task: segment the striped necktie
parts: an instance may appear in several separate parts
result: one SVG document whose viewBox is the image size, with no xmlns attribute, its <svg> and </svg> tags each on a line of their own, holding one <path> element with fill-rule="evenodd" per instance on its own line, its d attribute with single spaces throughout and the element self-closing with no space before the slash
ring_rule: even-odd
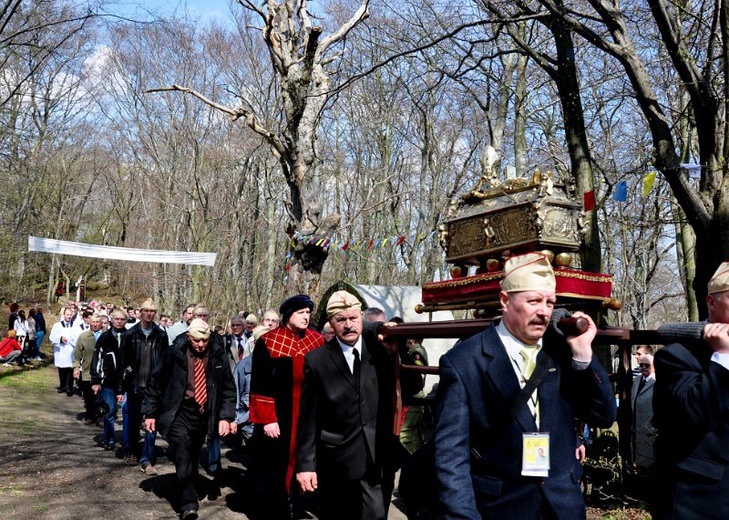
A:
<svg viewBox="0 0 729 520">
<path fill-rule="evenodd" d="M 207 400 L 207 395 L 205 371 L 204 358 L 194 357 L 194 399 L 199 404 L 201 413 L 204 411 L 205 404 Z"/>
</svg>

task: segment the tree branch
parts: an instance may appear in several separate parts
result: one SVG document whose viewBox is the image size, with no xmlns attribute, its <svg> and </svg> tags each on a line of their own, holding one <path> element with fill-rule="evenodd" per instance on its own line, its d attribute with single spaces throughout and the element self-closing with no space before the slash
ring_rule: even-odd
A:
<svg viewBox="0 0 729 520">
<path fill-rule="evenodd" d="M 285 146 L 281 142 L 278 136 L 262 125 L 254 113 L 241 107 L 237 108 L 232 108 L 214 101 L 194 89 L 174 84 L 168 87 L 159 87 L 146 90 L 145 93 L 150 93 L 176 91 L 191 95 L 211 107 L 222 112 L 232 116 L 232 121 L 236 121 L 241 118 L 245 120 L 247 126 L 262 137 L 271 144 L 275 151 L 279 154 L 277 158 L 285 154 L 286 150 Z"/>
<path fill-rule="evenodd" d="M 341 26 L 338 30 L 320 41 L 319 52 L 320 56 L 324 54 L 331 45 L 340 41 L 346 37 L 349 33 L 353 29 L 362 22 L 369 17 L 368 7 L 369 5 L 369 0 L 362 0 L 362 3 L 357 10 L 348 21 Z"/>
</svg>

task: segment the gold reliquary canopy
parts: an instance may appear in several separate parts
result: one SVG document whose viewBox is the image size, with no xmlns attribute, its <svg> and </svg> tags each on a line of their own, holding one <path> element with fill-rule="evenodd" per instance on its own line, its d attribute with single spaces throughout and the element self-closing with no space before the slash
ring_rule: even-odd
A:
<svg viewBox="0 0 729 520">
<path fill-rule="evenodd" d="M 577 252 L 583 239 L 585 231 L 585 220 L 583 208 L 576 200 L 574 182 L 556 180 L 551 172 L 542 173 L 537 169 L 530 179 L 519 178 L 503 181 L 481 178 L 478 184 L 451 207 L 448 217 L 439 228 L 441 245 L 445 248 L 447 262 L 460 265 L 477 265 L 485 273 L 487 260 L 500 257 L 502 253 L 513 254 L 520 252 L 548 249 L 558 252 Z"/>
</svg>

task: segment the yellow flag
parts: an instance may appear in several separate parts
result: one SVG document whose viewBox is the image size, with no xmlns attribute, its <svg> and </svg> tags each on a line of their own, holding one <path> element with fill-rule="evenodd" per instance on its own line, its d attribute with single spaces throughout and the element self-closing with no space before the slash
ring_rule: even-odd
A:
<svg viewBox="0 0 729 520">
<path fill-rule="evenodd" d="M 652 171 L 643 177 L 643 197 L 648 196 L 654 184 L 656 177 L 656 171 Z"/>
</svg>

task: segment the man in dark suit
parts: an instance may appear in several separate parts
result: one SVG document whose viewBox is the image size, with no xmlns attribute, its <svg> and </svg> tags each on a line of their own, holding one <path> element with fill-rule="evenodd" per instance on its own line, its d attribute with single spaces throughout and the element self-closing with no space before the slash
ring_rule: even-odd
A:
<svg viewBox="0 0 729 520">
<path fill-rule="evenodd" d="M 708 285 L 708 321 L 703 328 L 702 339 L 672 344 L 658 350 L 655 356 L 656 380 L 654 387 L 654 415 L 658 433 L 656 444 L 657 488 L 661 490 L 654 503 L 653 517 L 659 519 L 724 519 L 729 517 L 729 357 L 729 261 L 720 265 Z"/>
<path fill-rule="evenodd" d="M 434 437 L 438 496 L 444 519 L 505 518 L 533 519 L 546 518 L 586 518 L 583 498 L 578 485 L 581 467 L 575 455 L 576 444 L 575 416 L 597 427 L 609 427 L 615 420 L 616 408 L 613 390 L 605 370 L 593 356 L 591 343 L 597 328 L 588 316 L 577 311 L 573 316 L 587 319 L 589 328 L 582 334 L 565 338 L 549 325 L 556 298 L 554 272 L 543 254 L 532 253 L 510 258 L 505 264 L 500 296 L 503 320 L 456 346 L 440 359 L 440 381 L 437 396 L 437 419 Z M 532 375 L 539 382 L 534 391 L 521 391 Z"/>
<path fill-rule="evenodd" d="M 296 479 L 303 492 L 320 490 L 322 519 L 375 520 L 386 519 L 393 485 L 383 467 L 392 456 L 397 439 L 392 433 L 394 373 L 391 355 L 377 339 L 374 330 L 363 333 L 361 305 L 357 298 L 345 291 L 338 291 L 332 295 L 327 305 L 327 316 L 336 336 L 322 347 L 307 354 L 305 360 L 296 450 Z"/>
<path fill-rule="evenodd" d="M 645 354 L 639 360 L 639 367 L 642 373 L 633 379 L 630 400 L 632 415 L 631 450 L 636 477 L 645 479 L 654 477 L 652 472 L 655 461 L 654 446 L 656 432 L 653 422 L 653 407 L 652 403 L 655 380 L 655 373 L 652 354 Z"/>
</svg>

